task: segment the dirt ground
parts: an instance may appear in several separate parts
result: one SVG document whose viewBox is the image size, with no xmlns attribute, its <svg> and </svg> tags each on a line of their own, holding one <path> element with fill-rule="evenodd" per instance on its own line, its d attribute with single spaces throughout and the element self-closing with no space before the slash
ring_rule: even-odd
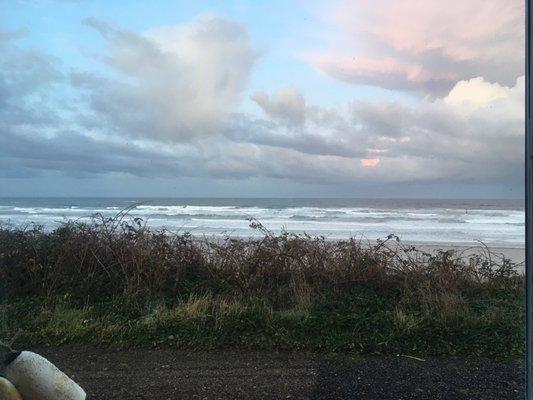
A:
<svg viewBox="0 0 533 400">
<path fill-rule="evenodd" d="M 308 353 L 280 353 L 237 351 L 189 351 L 166 349 L 116 349 L 68 346 L 68 347 L 32 349 L 47 357 L 61 369 L 65 371 L 87 391 L 89 400 L 128 399 L 373 399 L 386 400 L 418 399 L 445 400 L 464 399 L 489 400 L 521 399 L 524 395 L 524 367 L 518 362 L 480 359 L 438 358 L 429 358 L 422 361 L 402 356 L 355 356 Z"/>
</svg>

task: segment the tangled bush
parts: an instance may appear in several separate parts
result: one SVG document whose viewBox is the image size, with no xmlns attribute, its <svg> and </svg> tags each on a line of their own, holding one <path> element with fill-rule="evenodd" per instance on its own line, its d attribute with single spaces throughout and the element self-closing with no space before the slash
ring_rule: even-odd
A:
<svg viewBox="0 0 533 400">
<path fill-rule="evenodd" d="M 509 260 L 497 257 L 485 247 L 466 258 L 456 251 L 440 251 L 430 254 L 402 244 L 393 234 L 374 245 L 355 239 L 332 241 L 325 238 L 286 233 L 274 235 L 256 221 L 251 221 L 251 226 L 262 231 L 264 235 L 261 239 L 238 239 L 230 237 L 209 240 L 194 237 L 189 234 L 174 234 L 161 230 L 151 230 L 139 219 L 129 219 L 125 214 L 111 219 L 96 215 L 90 223 L 69 222 L 50 232 L 39 226 L 0 229 L 0 277 L 3 300 L 27 296 L 53 297 L 64 296 L 88 302 L 116 296 L 126 296 L 136 301 L 155 296 L 174 298 L 209 292 L 237 298 L 257 297 L 266 299 L 278 308 L 324 292 L 339 292 L 354 284 L 365 284 L 380 292 L 394 290 L 432 297 L 432 293 L 456 293 L 474 288 L 495 289 L 506 287 L 520 287 L 522 280 Z"/>
<path fill-rule="evenodd" d="M 523 278 L 510 261 L 492 254 L 484 245 L 466 255 L 455 251 L 438 251 L 431 254 L 403 244 L 393 234 L 376 244 L 353 239 L 337 241 L 288 233 L 274 235 L 255 220 L 250 224 L 264 234 L 259 239 L 217 238 L 208 239 L 150 229 L 141 221 L 121 214 L 111 219 L 96 215 L 90 223 L 69 222 L 50 232 L 39 226 L 0 229 L 0 338 L 8 339 L 19 331 L 25 344 L 100 343 L 158 343 L 197 348 L 239 346 L 270 349 L 275 348 L 344 351 L 426 354 L 461 354 L 516 357 L 523 353 Z"/>
</svg>

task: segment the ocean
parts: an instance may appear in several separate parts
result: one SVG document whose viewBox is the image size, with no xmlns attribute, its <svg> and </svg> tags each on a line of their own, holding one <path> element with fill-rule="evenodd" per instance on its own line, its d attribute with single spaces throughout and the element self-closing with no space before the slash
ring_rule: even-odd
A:
<svg viewBox="0 0 533 400">
<path fill-rule="evenodd" d="M 250 218 L 256 219 L 270 230 L 277 233 L 283 230 L 334 239 L 355 238 L 374 240 L 394 234 L 407 242 L 435 244 L 474 244 L 481 241 L 487 244 L 505 247 L 522 247 L 524 243 L 524 209 L 522 200 L 486 200 L 370 199 L 293 198 L 0 198 L 0 224 L 13 226 L 42 225 L 47 229 L 52 229 L 69 220 L 86 221 L 96 212 L 110 218 L 126 207 L 131 207 L 130 216 L 142 218 L 150 227 L 163 228 L 173 232 L 189 232 L 194 235 L 249 237 L 262 234 L 248 226 Z"/>
</svg>

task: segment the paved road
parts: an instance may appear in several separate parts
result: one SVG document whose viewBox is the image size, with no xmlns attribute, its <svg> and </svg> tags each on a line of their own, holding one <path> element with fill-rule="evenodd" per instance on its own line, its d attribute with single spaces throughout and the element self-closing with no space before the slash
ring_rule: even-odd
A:
<svg viewBox="0 0 533 400">
<path fill-rule="evenodd" d="M 331 355 L 311 353 L 278 353 L 239 351 L 201 351 L 129 349 L 125 350 L 84 347 L 59 347 L 34 349 L 47 357 L 81 384 L 93 400 L 166 399 L 369 399 L 390 400 L 415 399 L 447 400 L 464 399 L 488 400 L 522 399 L 524 394 L 523 367 L 517 362 L 478 359 L 430 358 L 422 361 L 402 356 L 363 356 Z"/>
</svg>

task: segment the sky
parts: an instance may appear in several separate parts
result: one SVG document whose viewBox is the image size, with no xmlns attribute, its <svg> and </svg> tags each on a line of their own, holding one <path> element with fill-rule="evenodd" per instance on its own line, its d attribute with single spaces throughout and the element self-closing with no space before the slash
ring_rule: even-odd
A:
<svg viewBox="0 0 533 400">
<path fill-rule="evenodd" d="M 426 0 L 196 1 L 0 0 L 0 196 L 277 197 L 519 198 L 523 195 L 524 121 L 524 2 L 515 0 Z"/>
</svg>

